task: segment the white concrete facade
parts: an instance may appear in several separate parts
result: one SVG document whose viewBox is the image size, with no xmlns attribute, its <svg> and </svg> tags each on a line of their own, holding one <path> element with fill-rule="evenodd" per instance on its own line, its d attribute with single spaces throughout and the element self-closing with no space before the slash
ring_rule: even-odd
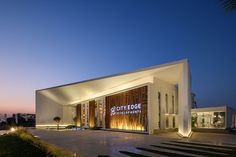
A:
<svg viewBox="0 0 236 157">
<path fill-rule="evenodd" d="M 90 100 L 100 100 L 104 101 L 106 96 L 114 94 L 144 86 L 148 86 L 148 112 L 147 110 L 148 118 L 148 133 L 152 134 L 154 130 L 158 130 L 178 128 L 178 133 L 186 137 L 191 133 L 191 85 L 189 65 L 188 60 L 181 60 L 175 62 L 143 69 L 132 72 L 109 76 L 76 83 L 59 86 L 36 91 L 36 128 L 42 128 L 56 125 L 53 119 L 56 115 L 62 118 L 61 125 L 63 126 L 74 124 L 73 118 L 76 114 L 75 106 L 80 103 L 86 103 Z M 105 120 L 103 116 L 103 124 Z"/>
</svg>

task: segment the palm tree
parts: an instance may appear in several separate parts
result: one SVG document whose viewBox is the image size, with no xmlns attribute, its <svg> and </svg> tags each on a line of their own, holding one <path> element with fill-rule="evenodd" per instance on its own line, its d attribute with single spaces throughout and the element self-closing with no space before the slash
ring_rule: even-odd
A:
<svg viewBox="0 0 236 157">
<path fill-rule="evenodd" d="M 57 122 L 57 130 L 59 130 L 59 124 L 61 120 L 62 119 L 58 116 L 57 116 L 52 119 L 56 122 Z"/>
<path fill-rule="evenodd" d="M 229 11 L 236 10 L 236 0 L 220 0 L 220 2 L 223 8 L 227 11 Z"/>
</svg>

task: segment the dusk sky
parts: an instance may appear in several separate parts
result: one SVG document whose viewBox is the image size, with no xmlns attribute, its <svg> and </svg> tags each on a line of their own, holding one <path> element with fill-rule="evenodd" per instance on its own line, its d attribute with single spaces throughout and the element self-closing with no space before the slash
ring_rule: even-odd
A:
<svg viewBox="0 0 236 157">
<path fill-rule="evenodd" d="M 210 106 L 228 105 L 236 108 L 236 11 L 226 12 L 219 4 L 219 0 L 182 0 L 178 1 L 140 0 L 96 0 L 92 1 L 66 0 L 0 0 L 0 113 L 26 112 L 35 113 L 35 90 L 68 83 L 76 82 L 96 77 L 134 70 L 186 58 L 189 59 L 192 77 L 192 90 L 196 95 L 197 104 L 199 107 Z"/>
</svg>

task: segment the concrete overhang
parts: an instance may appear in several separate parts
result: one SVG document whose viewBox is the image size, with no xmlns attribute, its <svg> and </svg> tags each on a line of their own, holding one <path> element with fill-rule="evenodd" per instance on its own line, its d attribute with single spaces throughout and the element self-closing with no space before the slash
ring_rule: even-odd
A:
<svg viewBox="0 0 236 157">
<path fill-rule="evenodd" d="M 193 113 L 200 112 L 225 112 L 227 108 L 227 106 L 221 106 L 217 107 L 209 107 L 199 108 L 191 109 L 192 114 Z"/>
<path fill-rule="evenodd" d="M 61 104 L 66 105 L 72 105 L 90 99 L 99 97 L 106 94 L 125 89 L 126 85 L 136 81 L 140 81 L 144 83 L 152 83 L 153 78 L 156 77 L 161 80 L 174 84 L 178 84 L 179 80 L 181 76 L 181 65 L 184 63 L 189 62 L 185 59 L 165 64 L 159 65 L 146 68 L 134 71 L 123 73 L 102 77 L 97 78 L 69 84 L 48 88 L 44 89 L 36 90 L 36 94 L 42 94 L 55 101 Z"/>
</svg>

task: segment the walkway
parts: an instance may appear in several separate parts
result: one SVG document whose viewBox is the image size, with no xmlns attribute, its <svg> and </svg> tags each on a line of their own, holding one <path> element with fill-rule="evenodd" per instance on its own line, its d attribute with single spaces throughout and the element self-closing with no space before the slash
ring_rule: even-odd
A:
<svg viewBox="0 0 236 157">
<path fill-rule="evenodd" d="M 88 157 L 108 156 L 115 157 L 119 157 L 138 156 L 142 157 L 171 156 L 211 156 L 209 155 L 217 156 L 228 155 L 236 153 L 236 149 L 232 148 L 234 145 L 236 148 L 236 135 L 224 134 L 202 133 L 194 133 L 191 139 L 183 139 L 177 136 L 176 132 L 169 133 L 165 133 L 158 135 L 150 135 L 129 133 L 106 131 L 93 130 L 75 131 L 61 131 L 39 130 L 31 130 L 32 133 L 42 139 L 48 142 L 67 149 L 81 156 Z M 203 145 L 198 143 L 204 143 Z M 217 146 L 214 145 L 221 145 Z"/>
</svg>

